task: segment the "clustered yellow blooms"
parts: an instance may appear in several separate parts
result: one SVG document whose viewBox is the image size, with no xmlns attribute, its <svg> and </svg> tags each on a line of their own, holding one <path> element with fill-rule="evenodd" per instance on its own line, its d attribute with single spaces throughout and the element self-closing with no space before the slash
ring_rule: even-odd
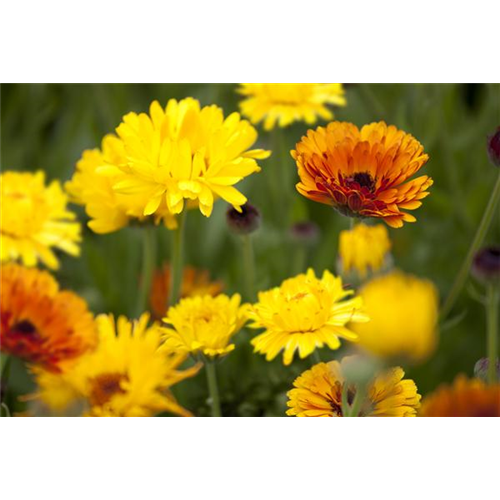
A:
<svg viewBox="0 0 500 500">
<path fill-rule="evenodd" d="M 369 322 L 362 324 L 354 324 L 350 326 L 359 336 L 359 344 L 368 351 L 379 356 L 417 362 L 426 358 L 433 352 L 437 344 L 438 336 L 437 330 L 438 312 L 438 293 L 433 283 L 428 280 L 405 274 L 400 271 L 395 271 L 388 274 L 375 278 L 364 285 L 360 291 L 366 314 L 371 318 Z"/>
<path fill-rule="evenodd" d="M 353 291 L 345 290 L 340 277 L 336 277 L 325 270 L 321 279 L 317 278 L 313 270 L 309 268 L 308 272 L 286 280 L 280 286 L 258 294 L 259 302 L 252 307 L 249 316 L 252 321 L 251 328 L 264 328 L 265 332 L 255 337 L 252 341 L 255 351 L 266 355 L 268 361 L 274 359 L 282 349 L 284 365 L 290 365 L 297 349 L 301 358 L 307 357 L 316 349 L 326 345 L 332 349 L 339 349 L 341 338 L 356 342 L 358 336 L 345 325 L 368 321 L 368 317 L 362 311 L 362 299 L 358 297 L 346 299 L 353 295 Z"/>
<path fill-rule="evenodd" d="M 182 380 L 195 375 L 201 366 L 199 364 L 183 371 L 178 370 L 179 365 L 187 358 L 183 353 L 160 350 L 161 332 L 157 324 L 148 327 L 149 316 L 144 313 L 137 322 L 132 322 L 123 317 L 119 317 L 116 323 L 112 315 L 101 315 L 96 319 L 99 336 L 99 342 L 95 351 L 80 358 L 72 367 L 61 374 L 55 374 L 36 368 L 32 369 L 39 388 L 35 397 L 53 411 L 65 412 L 73 405 L 81 405 L 87 416 L 151 416 L 161 412 L 168 412 L 183 416 L 190 416 L 190 413 L 179 405 L 169 390 L 171 386 Z"/>
<path fill-rule="evenodd" d="M 248 117 L 254 125 L 264 120 L 264 130 L 271 130 L 277 126 L 285 127 L 296 121 L 303 121 L 309 124 L 313 124 L 317 121 L 318 117 L 324 120 L 329 120 L 333 118 L 332 112 L 328 109 L 327 105 L 346 106 L 345 92 L 341 83 L 242 83 L 238 92 L 247 97 L 239 104 L 243 115 Z"/>
<path fill-rule="evenodd" d="M 163 219 L 168 227 L 176 226 L 171 216 L 179 214 L 184 210 L 186 200 L 192 205 L 198 206 L 203 215 L 210 217 L 214 202 L 219 197 L 230 203 L 237 211 L 247 201 L 246 197 L 233 186 L 243 179 L 261 169 L 255 160 L 268 158 L 270 152 L 259 149 L 248 149 L 257 141 L 257 132 L 249 122 L 241 119 L 238 113 L 233 113 L 225 119 L 222 109 L 214 105 L 201 108 L 198 100 L 187 98 L 180 101 L 170 100 L 164 109 L 156 100 L 151 104 L 149 113 L 128 113 L 116 130 L 117 136 L 111 136 L 104 139 L 102 151 L 87 152 L 80 162 L 73 180 L 68 187 L 76 200 L 86 206 L 87 212 L 94 221 L 91 226 L 95 231 L 108 232 L 121 228 L 130 217 L 142 219 L 151 215 L 157 222 Z"/>
<path fill-rule="evenodd" d="M 289 401 L 287 415 L 302 417 L 344 417 L 349 410 L 344 407 L 343 396 L 343 391 L 347 391 L 345 400 L 349 405 L 356 396 L 356 387 L 349 384 L 345 387 L 346 383 L 344 373 L 346 363 L 352 361 L 352 357 L 345 357 L 340 364 L 336 361 L 316 364 L 310 369 L 301 374 L 294 382 L 294 389 L 288 392 Z M 421 397 L 418 393 L 416 385 L 412 380 L 404 379 L 404 371 L 399 367 L 389 369 L 375 377 L 367 387 L 367 396 L 360 408 L 359 416 L 370 417 L 415 417 L 420 404 Z"/>
<path fill-rule="evenodd" d="M 168 309 L 167 316 L 163 321 L 170 326 L 164 329 L 165 348 L 184 353 L 189 353 L 195 356 L 200 354 L 210 359 L 225 356 L 235 348 L 234 344 L 230 343 L 232 338 L 243 326 L 247 322 L 248 305 L 241 305 L 241 298 L 238 293 L 231 297 L 221 294 L 215 297 L 208 295 L 182 299 L 179 304 Z"/>
<path fill-rule="evenodd" d="M 6 171 L 0 175 L 0 188 L 2 204 L 1 217 L 0 244 L 1 262 L 21 260 L 25 266 L 32 267 L 41 262 L 51 269 L 56 269 L 60 266 L 53 249 L 58 249 L 76 257 L 80 252 L 79 246 L 81 226 L 78 222 L 74 222 L 75 214 L 67 209 L 68 198 L 62 189 L 59 181 L 54 180 L 46 187 L 44 173 L 40 171 L 33 173 Z"/>
<path fill-rule="evenodd" d="M 380 270 L 385 266 L 387 258 L 391 248 L 391 243 L 387 229 L 384 225 L 380 224 L 370 226 L 363 223 L 358 223 L 353 229 L 341 231 L 339 242 L 339 263 L 343 274 L 345 275 L 356 272 L 361 279 L 365 279 L 369 273 L 373 273 Z"/>
</svg>

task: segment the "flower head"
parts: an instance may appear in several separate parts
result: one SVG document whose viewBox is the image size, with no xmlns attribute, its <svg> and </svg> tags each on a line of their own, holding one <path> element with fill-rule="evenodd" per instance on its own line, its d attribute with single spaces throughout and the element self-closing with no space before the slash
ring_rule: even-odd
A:
<svg viewBox="0 0 500 500">
<path fill-rule="evenodd" d="M 221 281 L 211 281 L 208 270 L 201 270 L 186 266 L 183 270 L 183 277 L 181 287 L 181 298 L 208 295 L 215 296 L 222 292 L 224 286 Z M 171 268 L 169 264 L 164 264 L 162 268 L 157 270 L 153 276 L 150 295 L 150 306 L 155 318 L 160 319 L 165 316 L 170 292 L 171 274 Z"/>
<path fill-rule="evenodd" d="M 88 311 L 86 303 L 73 292 L 60 290 L 56 281 L 45 271 L 24 268 L 16 264 L 6 264 L 1 268 L 1 297 L 0 304 L 1 328 L 0 335 L 2 351 L 15 355 L 29 362 L 43 366 L 47 370 L 58 372 L 67 364 L 96 346 L 97 339 L 93 315 Z"/>
<path fill-rule="evenodd" d="M 443 385 L 433 393 L 425 397 L 422 404 L 421 412 L 421 416 L 428 417 L 500 417 L 500 384 L 488 385 L 479 379 L 469 379 L 463 375 L 459 375 L 452 385 Z"/>
<path fill-rule="evenodd" d="M 40 261 L 52 269 L 58 269 L 59 263 L 53 249 L 58 249 L 74 256 L 79 255 L 80 232 L 81 228 L 79 222 L 72 222 L 75 218 L 75 214 L 67 209 L 67 197 L 58 181 L 53 181 L 46 187 L 43 172 L 31 173 L 7 172 L 0 174 L 0 187 L 2 204 L 0 237 L 1 257 L 1 262 L 21 260 L 25 266 L 34 267 Z"/>
<path fill-rule="evenodd" d="M 406 275 L 399 271 L 394 271 L 389 274 L 374 278 L 365 285 L 360 291 L 360 295 L 363 299 L 364 308 L 370 319 L 369 323 L 352 325 L 352 329 L 359 335 L 359 342 L 362 347 L 376 355 L 389 358 L 402 358 L 413 361 L 420 361 L 430 355 L 435 349 L 437 342 L 438 296 L 436 288 L 432 282 L 410 275 Z"/>
<path fill-rule="evenodd" d="M 427 175 L 408 181 L 428 160 L 428 155 L 423 152 L 423 147 L 413 136 L 381 122 L 363 126 L 360 131 L 354 124 L 342 122 L 332 122 L 326 128 L 320 127 L 307 133 L 297 145 L 292 154 L 297 163 L 300 180 L 296 189 L 304 196 L 314 201 L 330 205 L 344 215 L 355 217 L 365 217 L 382 218 L 389 226 L 400 227 L 406 222 L 414 222 L 416 218 L 402 210 L 412 210 L 421 206 L 421 200 L 429 194 L 427 190 L 434 182 Z"/>
<path fill-rule="evenodd" d="M 386 226 L 379 224 L 374 226 L 370 226 L 360 223 L 350 230 L 345 230 L 340 232 L 339 249 L 340 265 L 344 275 L 356 271 L 361 279 L 365 279 L 369 272 L 376 272 L 383 268 L 388 254 L 391 248 L 391 243 Z"/>
<path fill-rule="evenodd" d="M 343 289 L 341 278 L 333 276 L 330 272 L 324 271 L 322 278 L 317 278 L 313 270 L 309 268 L 308 272 L 286 280 L 280 286 L 258 294 L 259 302 L 252 307 L 248 317 L 253 321 L 250 328 L 264 328 L 265 332 L 252 339 L 255 351 L 266 355 L 266 360 L 271 361 L 283 350 L 283 361 L 285 365 L 290 365 L 298 348 L 300 358 L 306 358 L 317 348 L 327 345 L 332 349 L 339 349 L 341 337 L 354 342 L 358 336 L 344 325 L 350 322 L 354 323 L 368 321 L 367 316 L 361 312 L 362 300 L 358 297 L 348 299 L 354 292 Z"/>
<path fill-rule="evenodd" d="M 261 216 L 259 210 L 251 204 L 247 203 L 238 210 L 233 208 L 229 208 L 226 214 L 226 220 L 230 230 L 239 235 L 245 235 L 250 234 L 256 231 L 260 225 Z"/>
<path fill-rule="evenodd" d="M 346 382 L 344 373 L 345 363 L 350 357 L 343 359 L 341 363 L 334 361 L 316 364 L 297 378 L 294 383 L 294 389 L 288 392 L 289 400 L 287 404 L 290 408 L 287 412 L 288 416 L 311 417 L 342 417 L 347 413 L 347 409 L 343 407 L 342 396 Z M 419 402 L 421 397 L 413 380 L 404 379 L 404 372 L 399 366 L 388 370 L 375 377 L 368 386 L 366 399 L 362 404 L 359 416 L 372 417 L 411 417 L 416 416 L 416 409 L 420 406 Z M 356 392 L 356 387 L 350 385 L 346 388 L 348 405 L 354 399 Z"/>
<path fill-rule="evenodd" d="M 231 297 L 221 294 L 215 297 L 208 295 L 182 299 L 179 304 L 168 309 L 167 316 L 163 321 L 170 326 L 164 329 L 165 348 L 195 355 L 201 354 L 209 358 L 221 357 L 232 351 L 235 347 L 231 342 L 232 337 L 242 328 L 247 319 L 247 305 L 240 305 L 241 299 L 240 295 L 236 294 Z"/>
<path fill-rule="evenodd" d="M 182 353 L 159 351 L 161 332 L 157 324 L 148 327 L 148 314 L 143 314 L 138 321 L 132 322 L 123 317 L 119 317 L 116 323 L 113 316 L 102 315 L 97 318 L 99 337 L 99 344 L 95 351 L 83 357 L 67 371 L 59 375 L 49 374 L 40 370 L 34 370 L 36 380 L 39 387 L 36 397 L 52 409 L 59 411 L 63 410 L 76 400 L 80 400 L 84 406 L 86 416 L 151 416 L 161 412 L 168 412 L 183 416 L 190 416 L 190 413 L 179 405 L 169 390 L 171 386 L 184 379 L 195 375 L 199 369 L 199 364 L 184 371 L 176 370 L 186 357 Z"/>
<path fill-rule="evenodd" d="M 316 123 L 318 117 L 325 120 L 331 120 L 333 115 L 326 105 L 346 106 L 343 85 L 339 83 L 328 84 L 320 83 L 243 83 L 238 91 L 247 98 L 240 103 L 242 114 L 246 116 L 255 124 L 264 121 L 264 130 L 271 130 L 276 126 L 285 127 L 296 121 L 301 121 L 311 124 Z"/>
</svg>

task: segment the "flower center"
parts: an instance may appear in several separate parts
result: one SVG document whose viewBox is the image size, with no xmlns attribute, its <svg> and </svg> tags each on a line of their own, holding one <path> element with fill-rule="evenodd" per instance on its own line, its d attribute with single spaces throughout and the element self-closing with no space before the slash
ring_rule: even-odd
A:
<svg viewBox="0 0 500 500">
<path fill-rule="evenodd" d="M 26 320 L 22 320 L 11 327 L 9 333 L 21 335 L 26 336 L 34 336 L 37 332 L 36 328 L 30 321 Z"/>
<path fill-rule="evenodd" d="M 353 176 L 346 179 L 346 184 L 350 187 L 355 187 L 351 185 L 354 183 L 358 184 L 361 188 L 365 187 L 371 192 L 373 191 L 375 186 L 375 182 L 373 178 L 370 173 L 366 172 L 356 172 Z"/>
<path fill-rule="evenodd" d="M 92 406 L 101 406 L 108 402 L 115 394 L 124 394 L 126 391 L 121 386 L 121 382 L 129 379 L 126 375 L 119 373 L 104 373 L 94 378 L 91 382 L 92 386 L 89 401 Z"/>
</svg>

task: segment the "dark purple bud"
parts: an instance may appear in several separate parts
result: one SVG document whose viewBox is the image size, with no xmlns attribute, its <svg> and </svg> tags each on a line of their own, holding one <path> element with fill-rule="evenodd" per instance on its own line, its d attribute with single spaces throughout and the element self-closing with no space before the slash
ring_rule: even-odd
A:
<svg viewBox="0 0 500 500">
<path fill-rule="evenodd" d="M 320 231 L 318 225 L 311 221 L 302 221 L 300 222 L 294 223 L 290 229 L 290 236 L 292 240 L 296 243 L 309 246 L 316 244 L 319 238 Z"/>
<path fill-rule="evenodd" d="M 487 148 L 488 154 L 491 161 L 496 167 L 500 167 L 500 127 L 498 127 L 495 133 L 489 136 L 488 135 Z"/>
<path fill-rule="evenodd" d="M 472 273 L 478 280 L 490 282 L 491 281 L 500 280 L 500 246 L 490 246 L 482 249 L 475 255 L 472 266 Z"/>
<path fill-rule="evenodd" d="M 229 227 L 235 234 L 242 235 L 251 234 L 259 228 L 261 219 L 260 212 L 253 206 L 247 203 L 241 207 L 241 213 L 232 207 L 228 209 L 226 216 L 227 223 Z"/>
</svg>

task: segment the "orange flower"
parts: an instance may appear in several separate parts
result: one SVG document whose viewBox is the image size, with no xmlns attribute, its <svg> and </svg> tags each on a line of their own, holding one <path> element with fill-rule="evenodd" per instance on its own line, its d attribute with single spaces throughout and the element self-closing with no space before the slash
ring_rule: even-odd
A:
<svg viewBox="0 0 500 500">
<path fill-rule="evenodd" d="M 1 268 L 1 282 L 2 288 L 0 312 L 0 337 L 2 351 L 19 357 L 31 363 L 35 363 L 53 372 L 59 372 L 65 362 L 78 357 L 96 346 L 97 339 L 93 316 L 88 310 L 85 302 L 75 294 L 69 291 L 61 291 L 55 279 L 47 272 L 35 269 L 28 269 L 16 264 L 6 264 Z"/>
<path fill-rule="evenodd" d="M 416 209 L 422 205 L 421 200 L 429 194 L 427 190 L 434 182 L 427 176 L 422 176 L 407 182 L 428 160 L 428 155 L 423 152 L 423 147 L 413 136 L 381 122 L 363 126 L 360 131 L 354 124 L 342 122 L 332 122 L 326 128 L 320 127 L 315 130 L 309 130 L 291 153 L 297 163 L 300 180 L 296 189 L 304 196 L 312 200 L 332 206 L 344 215 L 352 217 L 368 217 L 381 218 L 391 227 L 401 227 L 404 222 L 415 222 L 415 217 L 403 211 Z"/>
<path fill-rule="evenodd" d="M 209 271 L 205 270 L 200 270 L 188 266 L 184 268 L 182 285 L 181 290 L 181 298 L 208 295 L 215 296 L 222 292 L 224 287 L 221 281 L 210 281 Z M 162 268 L 157 270 L 153 277 L 150 295 L 150 307 L 154 317 L 159 320 L 165 316 L 169 297 L 170 277 L 170 264 L 164 264 Z"/>
</svg>

